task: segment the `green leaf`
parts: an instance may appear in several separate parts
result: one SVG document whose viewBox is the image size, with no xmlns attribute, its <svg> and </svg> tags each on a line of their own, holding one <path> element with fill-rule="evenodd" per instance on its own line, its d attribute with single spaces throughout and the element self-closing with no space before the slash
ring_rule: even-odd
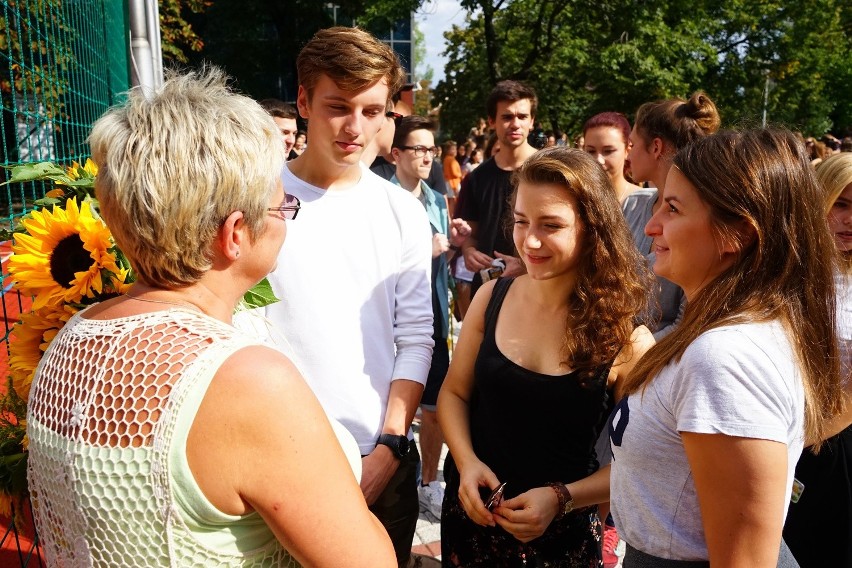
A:
<svg viewBox="0 0 852 568">
<path fill-rule="evenodd" d="M 34 206 L 41 207 L 49 207 L 63 203 L 64 199 L 55 198 L 51 197 L 47 197 L 35 200 L 32 202 Z"/>
<path fill-rule="evenodd" d="M 8 184 L 47 179 L 55 179 L 55 177 L 66 177 L 64 169 L 50 162 L 40 162 L 38 163 L 25 164 L 14 166 L 1 166 L 7 169 L 11 170 L 11 178 L 6 182 L 0 184 L 0 186 Z"/>
<path fill-rule="evenodd" d="M 244 295 L 239 309 L 251 309 L 263 307 L 280 301 L 274 294 L 269 280 L 265 278 L 254 286 Z"/>
</svg>

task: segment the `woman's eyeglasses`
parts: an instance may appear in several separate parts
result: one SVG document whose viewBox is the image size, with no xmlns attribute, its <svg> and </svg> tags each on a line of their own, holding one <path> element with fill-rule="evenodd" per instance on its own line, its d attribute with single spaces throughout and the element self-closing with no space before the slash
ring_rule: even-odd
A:
<svg viewBox="0 0 852 568">
<path fill-rule="evenodd" d="M 294 220 L 296 217 L 301 207 L 300 201 L 295 195 L 286 194 L 284 201 L 284 205 L 268 208 L 267 211 L 281 212 L 286 220 Z"/>
</svg>

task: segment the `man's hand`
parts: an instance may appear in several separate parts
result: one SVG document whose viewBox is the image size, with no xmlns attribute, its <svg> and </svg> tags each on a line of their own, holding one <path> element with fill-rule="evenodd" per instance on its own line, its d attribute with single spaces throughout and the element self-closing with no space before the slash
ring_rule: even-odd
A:
<svg viewBox="0 0 852 568">
<path fill-rule="evenodd" d="M 378 444 L 372 453 L 362 458 L 362 473 L 360 486 L 368 506 L 372 505 L 379 497 L 398 468 L 400 463 L 387 446 Z"/>
<path fill-rule="evenodd" d="M 477 272 L 483 269 L 490 267 L 493 260 L 492 257 L 475 249 L 474 247 L 464 247 L 463 252 L 466 267 L 473 272 Z"/>
<path fill-rule="evenodd" d="M 449 248 L 449 242 L 446 235 L 442 233 L 434 233 L 432 241 L 432 258 L 436 258 L 446 252 Z"/>
<path fill-rule="evenodd" d="M 524 266 L 518 257 L 507 255 L 505 255 L 495 251 L 495 257 L 504 261 L 506 267 L 502 274 L 503 277 L 516 277 L 527 273 Z"/>
<path fill-rule="evenodd" d="M 471 226 L 463 219 L 458 218 L 452 220 L 450 224 L 450 243 L 454 246 L 461 248 L 467 240 L 471 233 Z"/>
</svg>

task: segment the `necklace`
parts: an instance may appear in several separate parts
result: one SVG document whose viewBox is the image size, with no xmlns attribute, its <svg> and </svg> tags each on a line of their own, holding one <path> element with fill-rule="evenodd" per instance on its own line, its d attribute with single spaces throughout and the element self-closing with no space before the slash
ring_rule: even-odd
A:
<svg viewBox="0 0 852 568">
<path fill-rule="evenodd" d="M 185 307 L 198 311 L 203 312 L 199 307 L 195 305 L 188 302 L 184 302 L 144 298 L 127 293 L 123 295 L 134 300 L 145 302 L 161 304 L 173 305 Z"/>
</svg>

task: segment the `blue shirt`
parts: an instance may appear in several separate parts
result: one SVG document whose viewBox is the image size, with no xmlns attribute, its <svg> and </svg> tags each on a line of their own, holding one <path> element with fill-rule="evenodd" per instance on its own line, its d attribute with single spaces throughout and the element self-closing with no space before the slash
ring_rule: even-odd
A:
<svg viewBox="0 0 852 568">
<path fill-rule="evenodd" d="M 441 338 L 447 338 L 449 325 L 449 304 L 448 300 L 449 278 L 449 271 L 447 259 L 445 254 L 441 254 L 437 258 L 433 258 L 432 271 L 432 281 L 434 325 L 436 335 L 440 332 Z M 431 189 L 425 182 L 421 180 L 420 186 L 424 204 L 433 234 L 441 233 L 449 237 L 449 220 L 446 202 L 443 196 Z M 389 181 L 401 186 L 395 174 Z"/>
</svg>

